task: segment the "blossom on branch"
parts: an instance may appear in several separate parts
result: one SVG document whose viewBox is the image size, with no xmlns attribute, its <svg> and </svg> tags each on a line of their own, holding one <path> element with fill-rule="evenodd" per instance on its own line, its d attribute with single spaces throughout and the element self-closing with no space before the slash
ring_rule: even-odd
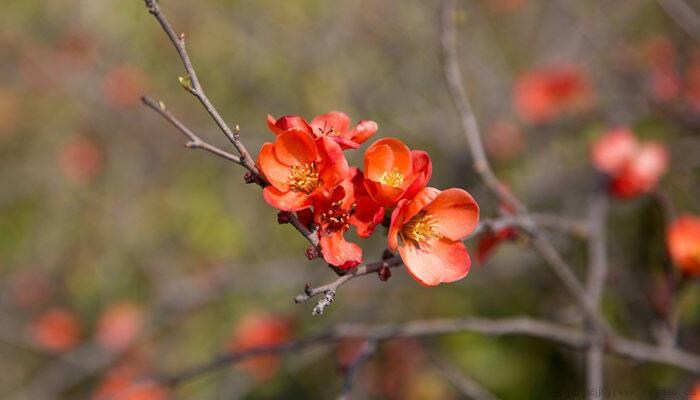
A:
<svg viewBox="0 0 700 400">
<path fill-rule="evenodd" d="M 464 278 L 468 273 L 471 263 L 470 258 L 462 239 L 470 234 L 477 225 L 479 217 L 479 207 L 470 194 L 461 189 L 453 188 L 442 191 L 428 186 L 410 200 L 401 200 L 392 214 L 388 240 L 389 246 L 392 250 L 397 248 L 408 271 L 418 282 L 426 286 L 434 286 L 443 282 L 448 283 Z"/>
<path fill-rule="evenodd" d="M 328 198 L 332 195 L 333 191 L 348 175 L 348 164 L 339 145 L 334 141 L 326 137 L 315 138 L 309 133 L 296 128 L 290 128 L 278 135 L 274 143 L 265 143 L 262 147 L 258 159 L 258 165 L 261 171 L 270 183 L 264 190 L 264 198 L 271 205 L 283 211 L 298 211 L 310 207 L 314 200 Z"/>
<path fill-rule="evenodd" d="M 591 151 L 591 161 L 596 168 L 610 177 L 609 189 L 613 195 L 622 198 L 631 198 L 651 191 L 656 188 L 661 177 L 666 171 L 668 167 L 668 150 L 663 144 L 653 141 L 640 142 L 631 130 L 624 128 L 617 128 L 609 131 L 595 142 Z"/>
<path fill-rule="evenodd" d="M 412 197 L 427 185 L 432 173 L 432 163 L 426 152 L 416 150 L 412 151 L 400 140 L 393 138 L 385 138 L 377 141 L 370 146 L 365 153 L 364 160 L 364 184 L 368 194 L 377 204 L 388 207 L 395 206 L 399 200 Z"/>
<path fill-rule="evenodd" d="M 673 262 L 678 265 L 685 274 L 693 276 L 700 276 L 700 217 L 689 215 L 682 215 L 672 223 L 667 232 L 667 244 Z"/>
<path fill-rule="evenodd" d="M 362 120 L 356 127 L 349 129 L 350 123 L 350 119 L 346 113 L 334 111 L 315 117 L 309 125 L 303 118 L 296 116 L 284 116 L 276 120 L 270 115 L 268 115 L 268 127 L 274 134 L 278 135 L 291 128 L 299 129 L 312 134 L 315 138 L 328 137 L 335 141 L 344 149 L 356 149 L 378 130 L 378 126 L 374 121 L 368 120 Z"/>
</svg>

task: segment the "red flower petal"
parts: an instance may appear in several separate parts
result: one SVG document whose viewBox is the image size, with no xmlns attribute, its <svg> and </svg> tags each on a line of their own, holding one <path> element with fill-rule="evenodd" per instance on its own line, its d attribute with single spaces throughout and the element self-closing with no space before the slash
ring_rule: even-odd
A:
<svg viewBox="0 0 700 400">
<path fill-rule="evenodd" d="M 316 117 L 312 120 L 310 125 L 315 135 L 319 136 L 319 132 L 327 133 L 332 131 L 337 135 L 342 135 L 346 133 L 350 124 L 350 119 L 346 113 L 334 111 Z"/>
<path fill-rule="evenodd" d="M 274 146 L 272 143 L 264 143 L 259 154 L 257 163 L 262 173 L 273 186 L 282 191 L 288 191 L 288 181 L 290 173 L 290 167 L 280 162 L 275 155 Z"/>
<path fill-rule="evenodd" d="M 373 135 L 375 134 L 378 129 L 378 126 L 376 122 L 369 120 L 363 120 L 351 131 L 350 136 L 351 140 L 359 145 L 363 143 Z"/>
<path fill-rule="evenodd" d="M 318 152 L 312 136 L 308 133 L 298 129 L 290 129 L 277 136 L 274 144 L 275 154 L 278 160 L 288 166 L 292 166 L 298 163 L 304 164 L 316 161 L 318 157 Z"/>
<path fill-rule="evenodd" d="M 338 267 L 342 269 L 348 269 L 359 265 L 362 261 L 362 249 L 354 243 L 346 241 L 342 233 L 336 231 L 329 235 L 325 235 L 320 238 L 322 253 L 324 260 L 330 264 Z"/>
<path fill-rule="evenodd" d="M 455 241 L 460 240 L 468 235 L 476 228 L 479 218 L 479 208 L 476 202 L 470 194 L 461 189 L 456 188 L 452 188 L 443 191 L 437 195 L 437 197 L 424 208 L 424 211 L 436 219 L 437 229 L 441 235 Z"/>
<path fill-rule="evenodd" d="M 461 241 L 452 241 L 448 239 L 435 239 L 417 246 L 412 243 L 407 243 L 399 247 L 399 252 L 408 271 L 414 279 L 425 286 L 435 286 L 441 283 L 448 283 L 464 278 L 469 272 L 471 261 L 465 246 Z"/>
<path fill-rule="evenodd" d="M 301 192 L 288 191 L 284 192 L 279 190 L 273 186 L 266 186 L 263 191 L 263 196 L 266 202 L 274 207 L 284 211 L 299 211 L 311 206 L 312 202 L 311 197 Z"/>
<path fill-rule="evenodd" d="M 382 222 L 386 209 L 367 197 L 356 198 L 356 208 L 350 219 L 350 223 L 356 227 L 358 235 L 363 238 L 371 236 L 376 226 Z"/>
</svg>

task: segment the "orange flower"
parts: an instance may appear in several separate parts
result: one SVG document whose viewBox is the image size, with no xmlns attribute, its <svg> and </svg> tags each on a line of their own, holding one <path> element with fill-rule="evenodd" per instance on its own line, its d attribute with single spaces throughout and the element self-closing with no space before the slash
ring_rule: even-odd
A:
<svg viewBox="0 0 700 400">
<path fill-rule="evenodd" d="M 517 114 L 525 121 L 536 124 L 549 122 L 564 113 L 589 108 L 594 99 L 593 91 L 584 73 L 573 65 L 565 65 L 561 66 L 554 66 L 528 72 L 522 75 L 515 84 L 514 103 Z"/>
<path fill-rule="evenodd" d="M 303 118 L 296 116 L 284 116 L 276 120 L 270 115 L 268 115 L 268 126 L 271 131 L 278 135 L 289 129 L 296 128 L 312 134 L 316 137 L 329 137 L 335 141 L 344 149 L 356 149 L 378 130 L 378 126 L 374 121 L 368 120 L 362 120 L 354 129 L 349 129 L 350 123 L 350 119 L 345 113 L 334 111 L 315 117 L 309 125 Z"/>
<path fill-rule="evenodd" d="M 286 342 L 291 338 L 293 329 L 291 321 L 273 315 L 258 313 L 252 313 L 243 317 L 234 330 L 233 337 L 228 346 L 228 350 L 232 352 L 236 352 L 254 348 L 274 346 L 282 344 Z M 244 368 L 259 381 L 267 380 L 273 376 L 279 367 L 280 361 L 279 357 L 275 355 L 269 354 L 250 358 L 239 364 Z"/>
<path fill-rule="evenodd" d="M 164 386 L 152 381 L 144 380 L 145 370 L 139 366 L 128 364 L 122 364 L 112 369 L 102 381 L 91 398 L 94 400 L 165 400 L 168 398 L 168 391 Z"/>
<path fill-rule="evenodd" d="M 120 350 L 128 347 L 141 332 L 143 327 L 143 316 L 140 307 L 132 303 L 124 302 L 110 305 L 104 311 L 100 317 L 97 328 L 96 339 L 99 344 L 108 349 L 113 350 Z"/>
<path fill-rule="evenodd" d="M 315 199 L 331 197 L 334 188 L 347 177 L 349 167 L 340 147 L 337 143 L 325 136 L 314 140 L 311 134 L 299 129 L 293 128 L 280 133 L 276 138 L 275 143 L 264 143 L 258 158 L 258 164 L 261 171 L 271 184 L 264 189 L 264 197 L 267 202 L 278 209 L 286 211 L 297 211 L 310 207 Z"/>
<path fill-rule="evenodd" d="M 698 384 L 697 382 L 691 391 L 690 391 L 688 400 L 700 400 L 700 382 L 698 382 Z"/>
<path fill-rule="evenodd" d="M 102 88 L 104 94 L 106 98 L 112 105 L 124 107 L 136 105 L 139 101 L 139 97 L 144 91 L 146 78 L 142 70 L 135 66 L 129 65 L 122 65 L 114 68 L 107 73 L 103 81 Z"/>
<path fill-rule="evenodd" d="M 85 183 L 91 180 L 97 176 L 102 168 L 103 160 L 103 153 L 99 146 L 92 140 L 88 138 L 75 138 L 61 148 L 58 155 L 59 167 L 64 176 L 76 183 Z"/>
<path fill-rule="evenodd" d="M 336 188 L 331 198 L 326 201 L 315 203 L 314 208 L 314 219 L 319 228 L 318 231 L 323 258 L 327 262 L 342 269 L 348 269 L 358 265 L 362 262 L 362 250 L 357 244 L 346 241 L 344 235 L 350 225 L 350 216 L 355 205 L 352 184 L 350 180 L 346 180 Z"/>
<path fill-rule="evenodd" d="M 389 207 L 394 206 L 400 199 L 413 197 L 417 193 L 428 183 L 432 173 L 432 164 L 428 154 L 422 151 L 412 151 L 400 140 L 393 138 L 385 138 L 377 141 L 370 146 L 365 153 L 364 160 L 365 173 L 364 182 L 368 195 L 379 205 Z"/>
<path fill-rule="evenodd" d="M 81 324 L 77 317 L 71 312 L 67 310 L 55 308 L 48 311 L 39 316 L 30 326 L 31 335 L 36 342 L 47 349 L 55 351 L 65 351 L 75 347 L 79 342 L 82 329 Z"/>
<path fill-rule="evenodd" d="M 354 204 L 355 208 L 350 218 L 350 224 L 356 227 L 358 235 L 362 238 L 370 237 L 376 226 L 384 220 L 385 208 L 381 206 L 371 199 L 368 194 L 364 184 L 364 176 L 361 170 L 352 167 L 348 178 L 352 183 L 355 200 Z"/>
<path fill-rule="evenodd" d="M 683 215 L 676 219 L 669 228 L 667 232 L 667 244 L 671 257 L 675 263 L 682 269 L 685 274 L 696 276 L 700 275 L 700 217 L 689 215 Z"/>
<path fill-rule="evenodd" d="M 470 258 L 462 239 L 471 233 L 476 227 L 479 217 L 479 207 L 470 194 L 463 190 L 454 188 L 441 191 L 427 186 L 411 200 L 401 200 L 392 214 L 388 238 L 389 246 L 392 250 L 397 248 L 408 271 L 417 281 L 425 286 L 434 286 L 443 282 L 448 283 L 461 279 L 467 275 L 471 264 Z"/>
<path fill-rule="evenodd" d="M 591 155 L 591 160 L 596 168 L 610 176 L 610 189 L 613 194 L 622 198 L 630 198 L 652 190 L 658 185 L 658 181 L 668 168 L 668 152 L 665 146 L 657 142 L 651 141 L 640 143 L 634 134 L 628 128 L 612 129 L 593 144 Z"/>
</svg>

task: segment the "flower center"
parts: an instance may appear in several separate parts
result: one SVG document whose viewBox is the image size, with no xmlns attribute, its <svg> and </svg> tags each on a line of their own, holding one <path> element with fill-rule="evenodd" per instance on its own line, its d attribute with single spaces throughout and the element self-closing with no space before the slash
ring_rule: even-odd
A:
<svg viewBox="0 0 700 400">
<path fill-rule="evenodd" d="M 327 211 L 321 214 L 321 221 L 322 225 L 325 225 L 325 228 L 331 231 L 335 231 L 343 229 L 349 229 L 349 219 L 350 217 L 349 212 L 343 209 L 341 201 L 333 202 Z"/>
<path fill-rule="evenodd" d="M 433 216 L 428 214 L 418 214 L 412 218 L 408 222 L 403 225 L 401 232 L 401 236 L 403 240 L 409 239 L 419 243 L 424 242 L 432 238 L 441 238 L 437 226 L 437 222 Z"/>
<path fill-rule="evenodd" d="M 292 166 L 290 174 L 288 178 L 288 184 L 291 191 L 296 192 L 303 192 L 310 195 L 316 188 L 320 186 L 319 174 L 314 163 L 313 162 L 304 164 L 298 163 Z"/>
<path fill-rule="evenodd" d="M 381 183 L 395 188 L 399 188 L 403 184 L 404 178 L 402 174 L 397 171 L 399 170 L 395 167 L 390 171 L 386 171 L 380 176 L 379 181 Z"/>
</svg>

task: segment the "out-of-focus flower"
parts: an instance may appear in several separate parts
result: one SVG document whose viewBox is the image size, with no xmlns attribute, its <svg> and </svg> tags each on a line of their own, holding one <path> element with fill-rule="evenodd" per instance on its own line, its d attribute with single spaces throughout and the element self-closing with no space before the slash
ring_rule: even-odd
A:
<svg viewBox="0 0 700 400">
<path fill-rule="evenodd" d="M 20 98 L 16 91 L 6 88 L 0 87 L 0 138 L 11 135 L 15 129 L 19 120 L 20 112 Z"/>
<path fill-rule="evenodd" d="M 127 348 L 141 332 L 143 328 L 143 314 L 141 308 L 135 304 L 127 302 L 113 304 L 107 307 L 103 312 L 98 322 L 96 335 L 96 339 L 99 344 L 104 347 L 111 350 L 117 351 Z"/>
<path fill-rule="evenodd" d="M 378 126 L 374 121 L 368 120 L 363 120 L 355 127 L 349 130 L 350 120 L 346 113 L 334 111 L 315 117 L 309 125 L 303 118 L 296 116 L 284 116 L 277 119 L 268 114 L 268 126 L 271 131 L 277 135 L 281 134 L 288 129 L 299 129 L 312 134 L 315 138 L 324 137 L 328 137 L 335 141 L 344 149 L 356 149 L 378 130 Z"/>
<path fill-rule="evenodd" d="M 10 281 L 10 290 L 15 300 L 20 307 L 27 309 L 36 309 L 46 304 L 53 292 L 53 286 L 49 276 L 37 270 L 24 271 L 13 276 Z"/>
<path fill-rule="evenodd" d="M 667 234 L 667 245 L 673 262 L 687 275 L 696 276 L 700 275 L 700 217 L 692 215 L 684 215 L 677 218 L 668 229 Z"/>
<path fill-rule="evenodd" d="M 591 152 L 591 159 L 594 166 L 601 171 L 607 174 L 610 178 L 610 189 L 613 194 L 621 198 L 630 198 L 651 191 L 658 185 L 658 181 L 668 168 L 668 151 L 664 145 L 654 141 L 639 142 L 633 132 L 626 128 L 612 129 L 596 141 L 593 145 Z"/>
<path fill-rule="evenodd" d="M 690 106 L 696 113 L 700 113 L 700 54 L 694 54 L 686 71 L 684 87 L 686 100 Z"/>
<path fill-rule="evenodd" d="M 243 351 L 255 348 L 279 345 L 288 341 L 293 336 L 293 327 L 291 321 L 285 318 L 273 315 L 260 313 L 252 313 L 245 316 L 235 327 L 232 338 L 227 347 L 229 351 L 234 352 Z M 244 368 L 255 378 L 260 381 L 270 379 L 277 371 L 280 364 L 280 359 L 278 355 L 269 354 L 252 357 L 239 364 Z"/>
<path fill-rule="evenodd" d="M 400 140 L 393 138 L 384 138 L 373 143 L 366 151 L 364 157 L 364 185 L 369 196 L 379 205 L 389 207 L 394 206 L 401 198 L 411 198 L 427 185 L 432 173 L 432 163 L 427 153 L 416 150 L 412 151 Z"/>
<path fill-rule="evenodd" d="M 508 161 L 518 156 L 524 148 L 525 144 L 524 135 L 518 126 L 508 121 L 498 120 L 491 128 L 488 132 L 485 138 L 485 143 L 486 149 L 491 156 L 500 161 Z"/>
<path fill-rule="evenodd" d="M 689 396 L 689 400 L 700 400 L 700 382 L 697 382 L 693 388 L 692 388 Z"/>
<path fill-rule="evenodd" d="M 95 53 L 95 47 L 93 41 L 88 33 L 78 30 L 72 30 L 59 35 L 56 45 L 57 56 L 64 60 L 74 67 L 84 67 L 88 65 L 92 59 Z"/>
<path fill-rule="evenodd" d="M 588 109 L 594 102 L 594 93 L 586 75 L 577 67 L 572 65 L 563 65 L 544 68 L 527 72 L 520 76 L 515 85 L 514 92 L 514 106 L 519 117 L 527 122 L 536 124 L 549 122 L 563 114 Z"/>
<path fill-rule="evenodd" d="M 331 199 L 318 202 L 314 205 L 314 219 L 319 228 L 319 235 L 323 258 L 327 262 L 342 269 L 348 269 L 358 265 L 362 262 L 362 250 L 357 244 L 346 241 L 344 235 L 350 225 L 350 215 L 355 204 L 352 182 L 347 180 L 335 189 Z"/>
<path fill-rule="evenodd" d="M 511 227 L 508 227 L 497 230 L 496 232 L 488 233 L 482 236 L 477 245 L 476 256 L 477 263 L 484 264 L 491 255 L 502 242 L 515 240 L 518 236 L 516 228 Z"/>
<path fill-rule="evenodd" d="M 485 0 L 487 7 L 492 10 L 496 12 L 511 12 L 516 10 L 520 8 L 525 2 L 525 0 Z"/>
<path fill-rule="evenodd" d="M 74 347 L 80 342 L 80 338 L 82 331 L 82 326 L 77 316 L 73 313 L 64 309 L 54 308 L 43 313 L 30 324 L 30 334 L 34 341 L 40 345 L 50 350 L 57 351 L 63 351 L 68 350 Z"/>
<path fill-rule="evenodd" d="M 672 41 L 666 36 L 660 35 L 651 39 L 646 43 L 645 50 L 645 57 L 650 69 L 650 73 L 649 77 L 651 93 L 656 100 L 664 102 L 672 100 L 679 95 L 681 88 L 681 80 L 676 70 L 675 64 L 676 50 Z"/>
<path fill-rule="evenodd" d="M 64 176 L 76 183 L 84 183 L 89 181 L 99 174 L 103 163 L 103 156 L 102 151 L 98 145 L 91 139 L 83 137 L 79 137 L 72 140 L 62 147 L 58 155 L 59 167 Z"/>
<path fill-rule="evenodd" d="M 92 399 L 97 400 L 164 400 L 168 399 L 168 391 L 166 387 L 153 381 L 144 380 L 146 371 L 141 367 L 129 363 L 120 365 L 111 370 L 100 383 L 93 394 Z"/>
<path fill-rule="evenodd" d="M 470 258 L 462 239 L 471 233 L 476 227 L 479 217 L 479 207 L 470 194 L 463 190 L 455 188 L 442 191 L 428 186 L 410 200 L 401 200 L 392 214 L 388 240 L 389 247 L 393 250 L 397 248 L 408 271 L 417 281 L 425 286 L 435 286 L 442 282 L 447 283 L 464 278 L 468 273 L 471 263 Z"/>
<path fill-rule="evenodd" d="M 266 143 L 262 146 L 258 159 L 258 164 L 261 171 L 270 183 L 263 191 L 264 199 L 271 205 L 283 211 L 298 211 L 310 207 L 314 201 L 327 199 L 333 194 L 333 190 L 348 176 L 349 167 L 341 148 L 336 142 L 326 137 L 321 137 L 315 140 L 310 133 L 294 128 L 286 130 L 278 135 L 274 143 Z"/>
<path fill-rule="evenodd" d="M 145 85 L 145 77 L 143 71 L 138 67 L 131 65 L 121 65 L 114 68 L 107 73 L 103 80 L 102 86 L 103 92 L 108 102 L 113 105 L 123 107 L 132 106 L 138 103 L 141 95 L 144 91 Z"/>
</svg>

